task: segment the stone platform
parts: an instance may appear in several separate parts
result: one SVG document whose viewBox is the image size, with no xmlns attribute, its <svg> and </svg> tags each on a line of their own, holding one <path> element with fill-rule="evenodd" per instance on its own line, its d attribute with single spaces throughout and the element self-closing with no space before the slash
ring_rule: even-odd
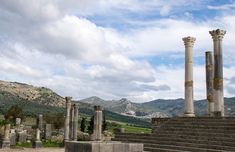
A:
<svg viewBox="0 0 235 152">
<path fill-rule="evenodd" d="M 130 143 L 114 142 L 107 142 L 89 141 L 67 141 L 69 142 L 65 142 L 65 152 L 143 152 L 143 144 L 137 143 Z"/>
</svg>

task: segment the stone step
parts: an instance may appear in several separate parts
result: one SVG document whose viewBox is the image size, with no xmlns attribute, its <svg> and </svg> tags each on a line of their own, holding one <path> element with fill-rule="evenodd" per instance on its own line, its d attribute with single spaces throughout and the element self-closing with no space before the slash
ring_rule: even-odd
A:
<svg viewBox="0 0 235 152">
<path fill-rule="evenodd" d="M 194 147 L 178 146 L 170 145 L 158 144 L 145 144 L 144 147 L 145 150 L 145 147 L 150 147 L 154 149 L 154 148 L 167 149 L 171 150 L 171 149 L 173 150 L 182 151 L 186 152 L 184 151 L 191 152 L 221 152 L 221 150 L 210 149 L 206 148 L 200 148 Z M 225 152 L 224 149 L 223 152 Z M 226 152 L 228 152 L 227 150 Z"/>
<path fill-rule="evenodd" d="M 169 122 L 159 125 L 152 125 L 152 128 L 157 127 L 164 126 L 168 125 L 166 126 L 229 126 L 233 127 L 231 126 L 235 127 L 235 122 L 226 122 L 228 123 L 222 122 L 219 123 L 215 122 L 203 122 L 199 123 L 193 122 Z"/>
<path fill-rule="evenodd" d="M 229 142 L 235 142 L 235 138 L 231 138 L 226 136 L 222 137 L 218 136 L 196 136 L 180 135 L 182 134 L 177 135 L 173 134 L 175 135 L 170 134 L 166 135 L 167 134 L 159 135 L 149 135 L 135 134 L 131 135 L 131 134 L 126 135 L 124 134 L 117 134 L 116 133 L 115 138 L 125 138 L 130 139 L 130 138 L 151 139 L 156 139 L 156 140 L 160 138 L 166 138 L 181 139 L 185 139 L 183 140 L 187 139 L 200 140 L 213 141 L 217 141 L 222 142 L 220 141 Z"/>
<path fill-rule="evenodd" d="M 143 137 L 138 137 L 138 139 L 141 143 L 142 141 L 146 143 L 146 142 L 151 141 L 151 142 L 154 141 L 168 141 L 173 143 L 174 142 L 183 142 L 192 143 L 201 144 L 208 143 L 206 144 L 216 145 L 227 146 L 234 147 L 235 149 L 235 140 L 230 141 L 226 141 L 222 140 L 221 141 L 217 140 L 218 141 L 213 140 L 209 140 L 195 139 L 188 138 L 188 139 L 181 138 L 177 138 L 161 137 L 156 137 L 152 138 L 148 137 L 149 138 Z M 121 140 L 129 141 L 133 139 L 132 137 L 117 137 L 114 139 Z M 136 139 L 135 137 L 134 139 Z"/>
<path fill-rule="evenodd" d="M 121 139 L 121 138 L 119 139 L 115 138 L 114 141 L 130 142 L 134 142 L 143 143 L 144 145 L 147 144 L 155 144 L 162 145 L 177 146 L 190 147 L 207 149 L 224 150 L 231 151 L 235 151 L 235 146 L 233 143 L 231 146 L 219 145 L 211 143 L 206 142 L 202 143 L 192 143 L 185 141 L 169 141 L 171 140 L 164 141 L 166 140 L 162 141 L 156 140 L 144 139 L 146 140 L 138 139 Z"/>
<path fill-rule="evenodd" d="M 150 152 L 191 152 L 189 151 L 185 151 L 172 149 L 164 148 L 156 148 L 148 147 L 144 147 L 144 150 L 146 150 Z"/>
<path fill-rule="evenodd" d="M 232 134 L 235 134 L 235 130 L 229 129 L 203 129 L 199 128 L 201 129 L 194 128 L 196 129 L 186 128 L 182 128 L 184 127 L 179 128 L 165 127 L 162 128 L 157 129 L 159 130 L 154 130 L 153 133 L 155 133 L 165 131 L 172 132 L 172 134 L 176 134 L 186 132 L 201 132 L 216 133 Z"/>
<path fill-rule="evenodd" d="M 231 130 L 235 131 L 235 126 L 192 126 L 184 125 L 186 126 L 181 125 L 183 126 L 171 126 L 157 127 L 153 128 L 153 130 L 166 129 L 164 130 L 169 129 L 173 129 L 171 128 L 176 129 L 178 128 L 183 129 L 202 129 L 206 130 L 210 129 L 219 130 L 228 130 L 233 131 Z"/>
</svg>

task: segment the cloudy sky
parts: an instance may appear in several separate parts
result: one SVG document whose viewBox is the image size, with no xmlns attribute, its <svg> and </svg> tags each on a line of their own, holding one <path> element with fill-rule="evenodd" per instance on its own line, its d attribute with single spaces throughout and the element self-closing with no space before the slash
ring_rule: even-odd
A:
<svg viewBox="0 0 235 152">
<path fill-rule="evenodd" d="M 196 100 L 205 98 L 205 76 L 204 57 L 205 51 L 213 51 L 212 40 L 208 31 L 219 28 L 228 31 L 223 40 L 225 97 L 235 96 L 235 0 L 0 0 L 0 80 L 23 82 L 38 86 L 48 87 L 63 96 L 73 96 L 76 100 L 92 96 L 98 96 L 105 99 L 119 99 L 124 97 L 136 102 L 144 102 L 160 98 L 184 98 L 184 48 L 182 37 L 193 36 L 197 38 L 194 48 L 194 94 Z"/>
</svg>

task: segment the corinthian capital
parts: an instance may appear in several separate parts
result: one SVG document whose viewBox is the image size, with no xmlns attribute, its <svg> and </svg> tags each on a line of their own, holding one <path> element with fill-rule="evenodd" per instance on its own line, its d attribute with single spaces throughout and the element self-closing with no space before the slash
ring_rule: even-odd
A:
<svg viewBox="0 0 235 152">
<path fill-rule="evenodd" d="M 187 47 L 190 46 L 188 47 L 193 47 L 193 46 L 195 42 L 196 38 L 188 36 L 189 37 L 184 37 L 182 40 L 184 41 L 184 45 Z"/>
<path fill-rule="evenodd" d="M 226 31 L 225 30 L 217 29 L 215 30 L 209 31 L 209 32 L 211 35 L 213 40 L 222 40 L 224 36 L 226 33 Z"/>
</svg>

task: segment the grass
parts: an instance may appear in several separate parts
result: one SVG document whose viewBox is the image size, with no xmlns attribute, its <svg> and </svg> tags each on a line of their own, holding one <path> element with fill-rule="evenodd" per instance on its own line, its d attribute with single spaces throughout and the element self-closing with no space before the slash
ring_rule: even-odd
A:
<svg viewBox="0 0 235 152">
<path fill-rule="evenodd" d="M 138 127 L 126 124 L 122 124 L 121 127 L 121 128 L 125 128 L 125 132 L 128 133 L 151 133 L 152 129 L 148 128 L 146 128 Z"/>
<path fill-rule="evenodd" d="M 64 145 L 62 143 L 58 141 L 44 140 L 43 142 L 42 140 L 43 147 L 61 147 Z"/>
</svg>

